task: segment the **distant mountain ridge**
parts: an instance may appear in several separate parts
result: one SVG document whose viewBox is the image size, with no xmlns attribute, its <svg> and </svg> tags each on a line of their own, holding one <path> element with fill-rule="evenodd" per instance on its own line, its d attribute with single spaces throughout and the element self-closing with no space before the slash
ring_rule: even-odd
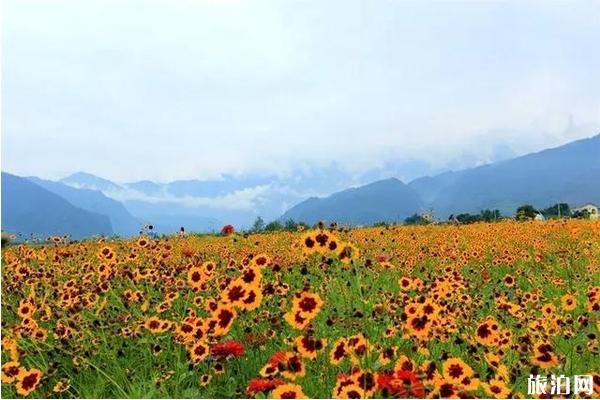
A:
<svg viewBox="0 0 600 400">
<path fill-rule="evenodd" d="M 579 140 L 554 148 L 478 167 L 418 178 L 406 184 L 395 178 L 377 180 L 368 184 L 347 189 L 342 189 L 351 185 L 337 167 L 324 168 L 321 175 L 310 172 L 289 179 L 275 176 L 224 176 L 220 179 L 204 180 L 183 180 L 161 183 L 146 180 L 127 183 L 118 183 L 84 172 L 75 173 L 59 181 L 49 181 L 33 177 L 26 179 L 7 174 L 7 186 L 3 172 L 3 229 L 27 228 L 33 232 L 57 232 L 57 228 L 76 237 L 98 234 L 136 235 L 143 223 L 153 224 L 157 233 L 172 233 L 183 227 L 188 231 L 218 231 L 223 224 L 232 223 L 239 229 L 248 228 L 259 214 L 266 220 L 289 219 L 312 224 L 322 220 L 353 225 L 365 225 L 382 221 L 398 222 L 417 212 L 432 210 L 436 217 L 444 221 L 450 214 L 466 212 L 476 213 L 483 209 L 498 209 L 505 215 L 513 215 L 517 206 L 528 203 L 542 209 L 560 201 L 575 206 L 588 202 L 600 203 L 600 134 L 591 138 Z M 39 199 L 44 199 L 57 208 L 48 207 Z M 71 210 L 74 220 L 69 222 L 67 209 Z M 79 224 L 82 220 L 90 221 L 85 228 Z M 30 215 L 23 211 L 26 204 L 29 208 Z M 22 199 L 24 192 L 33 198 Z M 39 214 L 37 207 L 48 215 Z M 368 175 L 372 180 L 380 175 Z M 333 193 L 325 197 L 318 193 Z M 64 226 L 56 226 L 59 220 Z"/>
<path fill-rule="evenodd" d="M 279 179 L 274 176 L 240 177 L 225 175 L 218 179 L 201 180 L 197 179 L 179 180 L 163 183 L 146 180 L 122 183 L 117 183 L 86 173 L 76 173 L 61 181 L 73 187 L 100 190 L 107 196 L 122 203 L 129 212 L 138 220 L 152 224 L 158 233 L 171 233 L 183 227 L 190 231 L 218 231 L 224 225 L 230 223 L 239 228 L 249 227 L 258 216 L 271 220 L 277 218 L 285 209 L 283 205 L 300 201 L 304 196 L 284 187 Z"/>
<path fill-rule="evenodd" d="M 119 185 L 106 179 L 84 172 L 77 172 L 62 179 L 59 181 L 65 184 L 73 187 L 94 190 L 102 191 L 104 192 L 118 190 L 123 188 Z"/>
<path fill-rule="evenodd" d="M 423 203 L 416 191 L 396 178 L 391 178 L 371 183 L 357 188 L 349 189 L 333 194 L 325 198 L 310 198 L 300 203 L 284 213 L 281 219 L 285 220 L 290 219 L 310 224 L 322 221 L 353 225 L 367 225 L 382 221 L 390 221 L 400 222 L 422 207 Z"/>
<path fill-rule="evenodd" d="M 69 234 L 72 238 L 79 239 L 95 235 L 112 235 L 113 231 L 108 217 L 76 207 L 61 197 L 47 190 L 25 178 L 2 172 L 2 204 L 1 208 L 2 218 L 2 230 L 19 235 L 23 240 L 31 237 L 44 238 L 54 235 L 64 235 Z"/>
<path fill-rule="evenodd" d="M 121 236 L 132 236 L 138 234 L 142 227 L 141 222 L 132 216 L 126 208 L 119 202 L 104 195 L 101 191 L 81 188 L 76 188 L 60 182 L 56 182 L 33 177 L 28 177 L 32 182 L 60 196 L 75 206 L 85 210 L 108 216 L 111 223 L 114 233 Z"/>
<path fill-rule="evenodd" d="M 587 202 L 600 202 L 600 134 L 591 138 L 579 140 L 557 147 L 511 159 L 458 172 L 449 172 L 432 177 L 419 178 L 409 183 L 426 201 L 426 205 L 433 208 L 439 217 L 445 218 L 450 214 L 460 212 L 476 212 L 488 208 L 496 208 L 506 215 L 512 215 L 518 206 L 524 204 L 531 204 L 537 207 L 547 207 L 558 202 L 565 202 L 575 206 Z"/>
<path fill-rule="evenodd" d="M 544 208 L 559 202 L 565 202 L 575 206 L 588 202 L 600 202 L 600 134 L 591 138 L 578 140 L 558 147 L 461 171 L 450 171 L 430 177 L 417 178 L 407 185 L 411 190 L 396 191 L 382 203 L 371 191 L 374 187 L 383 192 L 391 190 L 402 182 L 394 179 L 380 181 L 353 189 L 336 193 L 326 198 L 310 198 L 298 204 L 282 215 L 281 219 L 293 219 L 311 224 L 321 220 L 355 225 L 360 224 L 370 224 L 381 221 L 398 222 L 400 215 L 408 215 L 431 209 L 435 216 L 443 220 L 451 214 L 467 212 L 476 213 L 485 209 L 499 209 L 503 215 L 513 215 L 517 207 L 524 204 L 531 204 L 539 208 Z M 353 193 L 360 193 L 359 200 L 351 198 Z"/>
</svg>

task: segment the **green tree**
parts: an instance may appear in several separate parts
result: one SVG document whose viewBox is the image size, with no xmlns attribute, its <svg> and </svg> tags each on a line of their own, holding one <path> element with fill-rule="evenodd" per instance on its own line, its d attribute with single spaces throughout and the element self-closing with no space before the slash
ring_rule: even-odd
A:
<svg viewBox="0 0 600 400">
<path fill-rule="evenodd" d="M 516 216 L 516 220 L 519 221 L 533 220 L 537 214 L 539 212 L 531 205 L 523 205 L 517 208 Z"/>
<path fill-rule="evenodd" d="M 584 210 L 579 210 L 573 213 L 572 216 L 573 218 L 584 219 L 588 219 L 590 218 L 590 214 L 588 210 L 586 209 L 582 209 Z"/>
<path fill-rule="evenodd" d="M 405 224 L 410 225 L 426 225 L 430 223 L 431 222 L 426 219 L 421 215 L 416 213 L 411 216 L 406 218 L 404 221 Z"/>
<path fill-rule="evenodd" d="M 283 230 L 284 227 L 280 221 L 275 220 L 266 225 L 264 229 L 265 231 L 270 232 L 280 231 Z"/>
<path fill-rule="evenodd" d="M 284 224 L 284 229 L 288 231 L 296 231 L 297 229 L 298 224 L 292 219 L 288 219 Z"/>
<path fill-rule="evenodd" d="M 480 211 L 480 219 L 486 222 L 492 222 L 497 221 L 501 219 L 501 214 L 499 210 L 497 209 L 492 210 L 488 209 L 486 209 Z"/>
<path fill-rule="evenodd" d="M 374 227 L 385 227 L 385 228 L 389 227 L 390 224 L 386 221 L 380 221 L 373 224 Z"/>
<path fill-rule="evenodd" d="M 478 215 L 473 215 L 469 213 L 468 213 L 457 214 L 456 219 L 462 224 L 469 224 L 477 222 L 481 221 L 480 220 L 480 216 Z"/>
<path fill-rule="evenodd" d="M 566 203 L 557 203 L 552 206 L 547 208 L 542 211 L 545 217 L 549 218 L 566 217 L 571 216 L 571 211 L 569 205 Z"/>
<path fill-rule="evenodd" d="M 265 223 L 262 217 L 258 216 L 254 222 L 253 226 L 252 227 L 252 231 L 257 232 L 258 232 L 262 231 L 265 227 Z"/>
</svg>

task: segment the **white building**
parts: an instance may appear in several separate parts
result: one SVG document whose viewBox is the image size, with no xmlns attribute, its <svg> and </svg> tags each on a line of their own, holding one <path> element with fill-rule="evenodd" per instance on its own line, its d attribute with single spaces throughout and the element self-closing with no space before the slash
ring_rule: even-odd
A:
<svg viewBox="0 0 600 400">
<path fill-rule="evenodd" d="M 590 219 L 597 219 L 600 217 L 599 208 L 598 206 L 592 203 L 587 203 L 581 207 L 575 208 L 572 211 L 573 213 L 578 212 L 586 211 L 589 213 Z"/>
<path fill-rule="evenodd" d="M 434 221 L 434 215 L 432 210 L 428 210 L 430 211 L 426 211 L 422 212 L 419 214 L 423 219 L 429 223 L 433 223 Z"/>
<path fill-rule="evenodd" d="M 542 213 L 538 212 L 537 211 L 534 217 L 534 220 L 537 221 L 545 221 L 546 219 Z"/>
</svg>

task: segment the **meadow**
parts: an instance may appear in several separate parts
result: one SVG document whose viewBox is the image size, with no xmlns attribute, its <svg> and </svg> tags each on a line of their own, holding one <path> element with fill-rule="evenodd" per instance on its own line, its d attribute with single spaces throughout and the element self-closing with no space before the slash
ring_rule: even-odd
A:
<svg viewBox="0 0 600 400">
<path fill-rule="evenodd" d="M 347 229 L 329 228 L 290 232 L 149 238 L 88 240 L 82 242 L 8 246 L 2 250 L 2 397 L 37 397 L 288 398 L 312 397 L 490 398 L 527 397 L 527 379 L 530 374 L 594 375 L 594 397 L 600 396 L 600 359 L 598 341 L 600 326 L 600 222 L 574 220 L 518 223 L 513 221 L 461 226 L 399 226 Z"/>
</svg>

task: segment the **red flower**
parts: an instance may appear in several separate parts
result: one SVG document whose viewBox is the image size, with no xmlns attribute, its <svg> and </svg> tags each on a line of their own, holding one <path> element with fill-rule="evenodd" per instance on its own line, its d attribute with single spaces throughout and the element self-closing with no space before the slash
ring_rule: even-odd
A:
<svg viewBox="0 0 600 400">
<path fill-rule="evenodd" d="M 280 385 L 286 383 L 282 380 L 278 379 L 265 379 L 254 378 L 250 382 L 247 388 L 247 394 L 251 397 L 260 392 L 266 392 L 271 390 Z"/>
<path fill-rule="evenodd" d="M 400 398 L 407 398 L 411 397 L 418 398 L 423 398 L 425 395 L 425 391 L 422 383 L 411 371 L 400 370 L 393 373 L 384 373 L 378 374 L 377 382 L 380 388 L 387 390 L 390 395 L 399 397 Z"/>
<path fill-rule="evenodd" d="M 235 230 L 233 226 L 234 225 L 229 224 L 222 227 L 221 234 L 225 236 L 233 234 Z"/>
<path fill-rule="evenodd" d="M 216 358 L 225 358 L 229 356 L 240 357 L 245 354 L 245 350 L 243 345 L 239 342 L 234 340 L 229 340 L 212 346 L 211 351 L 211 355 Z"/>
<path fill-rule="evenodd" d="M 287 354 L 284 352 L 275 352 L 271 357 L 268 362 L 270 365 L 275 366 L 281 363 L 282 362 L 287 361 Z"/>
</svg>

